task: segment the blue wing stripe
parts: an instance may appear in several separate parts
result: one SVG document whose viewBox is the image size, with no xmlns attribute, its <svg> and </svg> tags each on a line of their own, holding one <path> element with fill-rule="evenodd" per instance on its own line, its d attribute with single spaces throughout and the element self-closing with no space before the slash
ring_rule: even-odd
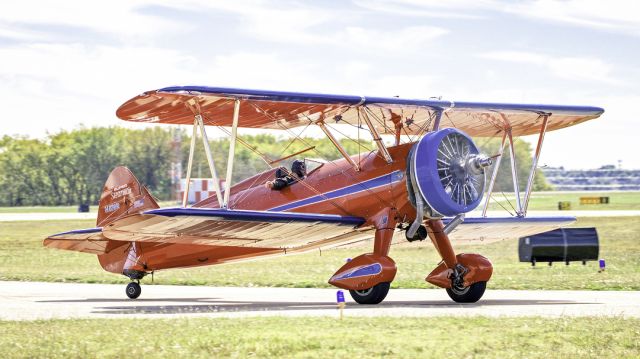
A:
<svg viewBox="0 0 640 359">
<path fill-rule="evenodd" d="M 314 196 L 301 200 L 290 203 L 269 209 L 272 211 L 284 211 L 331 199 L 353 194 L 378 187 L 391 184 L 395 182 L 400 181 L 403 177 L 403 173 L 400 171 L 394 171 L 394 172 L 362 182 L 358 183 L 319 195 Z"/>
<path fill-rule="evenodd" d="M 170 93 L 183 92 L 198 92 L 221 96 L 240 97 L 255 100 L 282 102 L 314 103 L 321 104 L 345 104 L 349 105 L 364 104 L 390 104 L 410 106 L 422 106 L 437 109 L 443 109 L 452 107 L 466 109 L 489 109 L 498 111 L 503 110 L 508 110 L 534 112 L 550 112 L 555 114 L 594 115 L 599 115 L 605 112 L 603 108 L 590 106 L 576 106 L 533 104 L 516 104 L 469 102 L 455 102 L 439 100 L 428 100 L 374 97 L 367 97 L 343 95 L 304 93 L 245 89 L 199 86 L 176 86 L 161 88 L 157 91 Z"/>
<path fill-rule="evenodd" d="M 53 237 L 61 235 L 74 234 L 82 234 L 97 233 L 102 231 L 102 227 L 95 227 L 97 228 L 82 229 L 74 230 L 55 234 L 50 237 Z"/>
<path fill-rule="evenodd" d="M 261 211 L 235 210 L 200 208 L 181 208 L 164 208 L 145 211 L 144 214 L 150 214 L 170 217 L 181 216 L 190 216 L 217 217 L 228 220 L 262 221 L 267 222 L 289 222 L 293 221 L 304 222 L 318 222 L 344 224 L 358 226 L 364 223 L 365 219 L 360 217 L 318 214 L 283 212 Z"/>
<path fill-rule="evenodd" d="M 463 224 L 486 224 L 509 223 L 527 223 L 558 222 L 562 222 L 575 221 L 577 217 L 571 216 L 551 216 L 549 217 L 466 217 Z M 454 218 L 443 218 L 443 223 L 447 224 Z"/>
</svg>

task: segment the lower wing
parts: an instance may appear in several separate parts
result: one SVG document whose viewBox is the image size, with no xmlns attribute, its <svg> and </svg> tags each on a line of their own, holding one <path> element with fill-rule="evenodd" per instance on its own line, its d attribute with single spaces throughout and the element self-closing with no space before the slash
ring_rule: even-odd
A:
<svg viewBox="0 0 640 359">
<path fill-rule="evenodd" d="M 369 234 L 356 229 L 365 222 L 364 218 L 332 215 L 285 212 L 255 211 L 191 208 L 168 208 L 150 210 L 140 214 L 131 215 L 115 221 L 102 228 L 77 230 L 53 235 L 44 240 L 44 245 L 50 247 L 99 254 L 103 254 L 125 242 L 141 242 L 245 247 L 273 248 L 297 250 L 331 246 L 362 239 Z"/>
<path fill-rule="evenodd" d="M 575 222 L 577 218 L 570 216 L 549 216 L 545 217 L 467 217 L 462 224 L 458 225 L 449 235 L 454 244 L 473 244 L 488 243 L 508 239 L 513 239 L 550 231 L 559 228 L 567 226 Z M 452 219 L 444 219 L 445 225 Z"/>
<path fill-rule="evenodd" d="M 372 231 L 356 229 L 366 221 L 362 218 L 331 215 L 283 212 L 182 208 L 148 210 L 142 214 L 132 215 L 116 221 L 102 228 L 77 230 L 53 235 L 44 240 L 44 245 L 48 247 L 98 254 L 103 254 L 128 242 L 139 242 L 249 247 L 262 248 L 277 248 L 292 252 L 321 248 L 359 245 L 373 238 Z M 572 224 L 577 219 L 569 216 L 552 217 L 468 217 L 448 235 L 454 244 L 484 244 L 507 239 L 512 239 L 549 231 Z M 399 243 L 406 242 L 402 231 L 393 242 Z M 445 217 L 445 224 L 452 220 Z"/>
</svg>

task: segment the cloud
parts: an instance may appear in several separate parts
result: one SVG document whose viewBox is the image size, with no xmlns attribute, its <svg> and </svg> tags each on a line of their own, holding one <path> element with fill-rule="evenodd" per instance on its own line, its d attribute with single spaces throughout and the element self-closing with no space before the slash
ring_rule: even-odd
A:
<svg viewBox="0 0 640 359">
<path fill-rule="evenodd" d="M 46 33 L 39 31 L 35 31 L 18 27 L 14 25 L 10 26 L 0 21 L 0 39 L 4 38 L 13 40 L 18 41 L 31 41 L 39 39 L 45 39 L 48 37 Z"/>
<path fill-rule="evenodd" d="M 478 14 L 471 14 L 468 10 L 483 3 L 483 1 L 475 1 L 473 2 L 461 1 L 419 0 L 398 0 L 394 1 L 382 0 L 371 0 L 367 1 L 361 0 L 355 0 L 354 3 L 358 6 L 377 13 L 386 13 L 405 16 L 416 17 L 444 18 L 447 19 L 479 19 L 484 17 Z"/>
<path fill-rule="evenodd" d="M 271 2 L 246 0 L 237 2 L 216 2 L 192 0 L 184 3 L 166 5 L 178 9 L 204 12 L 211 11 L 224 11 L 235 15 L 240 24 L 238 28 L 241 32 L 261 41 L 309 47 L 319 46 L 348 49 L 354 47 L 368 51 L 388 52 L 395 51 L 411 52 L 416 48 L 422 47 L 428 42 L 449 33 L 448 29 L 432 26 L 408 26 L 404 24 L 382 30 L 376 29 L 376 26 L 359 26 L 358 23 L 366 23 L 358 12 L 347 9 L 326 6 L 322 7 L 294 2 Z"/>
<path fill-rule="evenodd" d="M 196 61 L 193 57 L 182 55 L 179 51 L 147 47 L 119 47 L 100 45 L 94 46 L 83 44 L 34 44 L 0 48 L 0 76 L 18 78 L 22 77 L 35 79 L 63 86 L 71 92 L 97 95 L 106 90 L 116 90 L 130 83 L 149 84 L 156 82 L 159 74 L 164 78 L 175 80 L 183 77 L 196 66 Z"/>
<path fill-rule="evenodd" d="M 334 42 L 346 46 L 355 46 L 372 51 L 383 52 L 379 54 L 384 56 L 384 52 L 394 52 L 393 57 L 398 53 L 407 53 L 422 50 L 431 41 L 448 33 L 448 30 L 442 28 L 429 26 L 414 26 L 410 27 L 406 27 L 393 31 L 381 31 L 369 28 L 355 27 L 348 27 L 341 32 L 334 35 Z"/>
<path fill-rule="evenodd" d="M 356 0 L 356 4 L 375 11 L 407 16 L 419 16 L 449 18 L 487 18 L 493 13 L 505 13 L 530 18 L 592 28 L 602 30 L 620 32 L 640 36 L 640 17 L 637 10 L 637 1 L 631 0 L 613 0 L 609 1 L 589 0 L 535 0 L 531 1 L 463 0 L 444 1 L 436 0 L 382 0 L 368 1 Z"/>
<path fill-rule="evenodd" d="M 508 2 L 501 7 L 505 12 L 517 14 L 525 17 L 529 17 L 600 29 L 622 31 L 638 36 L 640 32 L 640 17 L 638 13 L 638 2 L 631 0 L 613 0 L 609 1 L 587 0 L 567 0 L 563 1 L 543 0 L 515 2 Z"/>
<path fill-rule="evenodd" d="M 2 133 L 22 133 L 26 131 L 33 135 L 41 135 L 48 130 L 67 128 L 80 123 L 91 125 L 114 125 L 114 113 L 117 106 L 129 97 L 146 90 L 173 83 L 181 83 L 186 79 L 195 79 L 197 61 L 176 51 L 144 47 L 130 47 L 90 46 L 79 44 L 35 44 L 0 48 L 0 96 L 3 100 Z"/>
<path fill-rule="evenodd" d="M 302 43 L 315 43 L 323 39 L 321 32 L 312 30 L 320 26 L 336 23 L 340 18 L 337 10 L 326 6 L 322 7 L 290 1 L 277 2 L 256 0 L 219 1 L 197 0 L 189 0 L 181 2 L 163 1 L 163 6 L 173 9 L 202 13 L 206 14 L 212 12 L 217 14 L 224 13 L 234 15 L 234 20 L 238 22 L 237 28 L 238 32 L 246 34 L 257 39 L 274 42 L 301 44 Z"/>
<path fill-rule="evenodd" d="M 612 84 L 620 84 L 621 81 L 614 79 L 611 73 L 614 67 L 600 59 L 591 57 L 557 57 L 545 54 L 516 51 L 494 51 L 478 55 L 480 58 L 539 66 L 545 68 L 557 77 L 573 80 L 598 82 Z"/>
<path fill-rule="evenodd" d="M 4 102 L 1 134 L 29 133 L 36 136 L 43 136 L 47 130 L 52 131 L 82 123 L 89 125 L 123 125 L 114 116 L 115 109 L 126 100 L 144 91 L 172 85 L 184 85 L 189 84 L 255 88 L 317 91 L 321 88 L 332 89 L 333 78 L 319 79 L 316 75 L 321 64 L 313 62 L 298 62 L 273 54 L 242 52 L 208 58 L 185 55 L 181 51 L 148 47 L 91 45 L 81 44 L 34 44 L 0 48 L 0 97 Z"/>
<path fill-rule="evenodd" d="M 116 4 L 109 2 L 94 2 L 79 0 L 72 0 L 60 2 L 29 0 L 21 0 L 2 7 L 0 14 L 0 25 L 13 28 L 12 32 L 17 33 L 18 38 L 33 38 L 36 33 L 41 40 L 45 40 L 48 35 L 28 30 L 29 26 L 40 25 L 76 28 L 83 30 L 116 36 L 122 40 L 127 41 L 156 35 L 160 33 L 181 31 L 187 26 L 170 20 L 145 14 L 140 10 L 143 6 L 153 4 L 147 1 L 137 2 L 120 2 Z"/>
</svg>

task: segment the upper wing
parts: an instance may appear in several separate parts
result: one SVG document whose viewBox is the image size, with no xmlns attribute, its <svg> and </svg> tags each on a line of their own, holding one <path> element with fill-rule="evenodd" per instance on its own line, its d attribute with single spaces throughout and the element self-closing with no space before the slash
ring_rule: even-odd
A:
<svg viewBox="0 0 640 359">
<path fill-rule="evenodd" d="M 129 216 L 115 221 L 102 228 L 67 232 L 51 236 L 45 240 L 45 246 L 65 249 L 87 251 L 82 249 L 80 244 L 83 240 L 86 246 L 96 246 L 95 242 L 110 240 L 125 242 L 144 242 L 254 247 L 273 248 L 294 248 L 346 239 L 345 235 L 358 234 L 355 228 L 365 222 L 364 218 L 333 215 L 281 212 L 188 208 L 167 208 L 147 211 L 142 214 Z M 105 253 L 104 246 L 97 246 L 95 254 Z"/>
<path fill-rule="evenodd" d="M 249 128 L 282 129 L 304 125 L 322 118 L 328 123 L 347 123 L 358 126 L 361 122 L 360 117 L 364 110 L 381 134 L 394 134 L 398 124 L 403 123 L 402 135 L 424 134 L 424 128 L 430 124 L 436 112 L 442 111 L 441 128 L 454 127 L 462 130 L 472 136 L 492 136 L 510 127 L 514 136 L 520 136 L 538 133 L 542 122 L 540 115 L 550 114 L 546 131 L 556 130 L 599 117 L 605 111 L 600 107 L 462 102 L 355 96 L 332 95 L 253 90 L 190 86 L 170 87 L 146 92 L 127 101 L 117 111 L 117 116 L 123 120 L 177 124 L 194 124 L 194 114 L 201 113 L 206 125 L 231 126 L 235 99 L 241 99 L 239 126 Z"/>
</svg>

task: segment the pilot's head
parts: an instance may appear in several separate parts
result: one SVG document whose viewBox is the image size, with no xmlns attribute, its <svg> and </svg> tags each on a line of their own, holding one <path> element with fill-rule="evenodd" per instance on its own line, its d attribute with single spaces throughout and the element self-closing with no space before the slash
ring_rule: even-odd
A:
<svg viewBox="0 0 640 359">
<path fill-rule="evenodd" d="M 291 172 L 293 173 L 300 178 L 301 178 L 305 177 L 307 173 L 306 170 L 306 166 L 304 161 L 300 160 L 296 160 L 292 163 Z"/>
</svg>

